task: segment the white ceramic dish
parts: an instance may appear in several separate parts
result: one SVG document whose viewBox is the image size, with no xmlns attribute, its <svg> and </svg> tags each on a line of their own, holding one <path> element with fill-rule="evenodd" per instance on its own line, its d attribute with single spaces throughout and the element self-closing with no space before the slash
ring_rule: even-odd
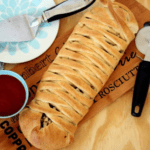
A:
<svg viewBox="0 0 150 150">
<path fill-rule="evenodd" d="M 0 61 L 6 63 L 21 63 L 29 61 L 34 59 L 38 57 L 42 54 L 51 46 L 55 39 L 57 35 L 59 27 L 59 22 L 58 20 L 50 23 L 44 23 L 40 25 L 39 30 L 37 36 L 34 40 L 28 42 L 24 42 L 16 43 L 18 42 L 6 43 L 0 43 Z M 38 16 L 42 15 L 42 12 L 47 9 L 55 5 L 55 2 L 52 0 L 0 0 L 0 21 L 10 18 L 16 15 L 25 14 L 36 16 Z"/>
</svg>

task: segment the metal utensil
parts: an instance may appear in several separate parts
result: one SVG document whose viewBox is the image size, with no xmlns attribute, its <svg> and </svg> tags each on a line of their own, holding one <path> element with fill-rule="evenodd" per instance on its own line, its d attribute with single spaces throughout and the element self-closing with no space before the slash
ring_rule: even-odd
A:
<svg viewBox="0 0 150 150">
<path fill-rule="evenodd" d="M 136 117 L 142 116 L 141 115 L 145 101 L 146 99 L 149 86 L 150 76 L 150 26 L 146 26 L 140 30 L 137 35 L 135 39 L 135 43 L 138 50 L 145 55 L 145 56 L 144 60 L 140 63 L 136 80 L 134 88 L 133 98 L 131 114 Z"/>
<path fill-rule="evenodd" d="M 4 63 L 2 62 L 0 62 L 0 70 L 3 70 L 4 68 Z"/>
<path fill-rule="evenodd" d="M 74 14 L 82 11 L 92 5 L 96 0 L 67 0 L 49 9 L 44 11 L 42 16 L 38 18 L 37 18 L 33 16 L 26 15 L 22 15 L 16 16 L 7 20 L 1 21 L 0 24 L 0 42 L 17 42 L 28 41 L 33 40 L 36 36 L 38 29 L 39 25 L 43 22 L 49 22 L 63 18 Z"/>
</svg>

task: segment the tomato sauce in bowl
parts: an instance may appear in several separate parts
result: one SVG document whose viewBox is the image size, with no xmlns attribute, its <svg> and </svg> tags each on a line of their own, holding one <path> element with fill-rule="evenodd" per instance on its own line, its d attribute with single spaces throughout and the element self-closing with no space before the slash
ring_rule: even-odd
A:
<svg viewBox="0 0 150 150">
<path fill-rule="evenodd" d="M 27 88 L 28 90 L 28 88 L 25 82 L 21 76 L 13 72 L 9 71 L 6 71 L 8 73 L 6 74 L 0 74 L 0 118 L 8 118 L 13 116 L 14 115 L 15 115 L 21 111 L 27 102 L 28 98 Z M 9 72 L 10 72 L 10 76 L 9 73 Z"/>
</svg>

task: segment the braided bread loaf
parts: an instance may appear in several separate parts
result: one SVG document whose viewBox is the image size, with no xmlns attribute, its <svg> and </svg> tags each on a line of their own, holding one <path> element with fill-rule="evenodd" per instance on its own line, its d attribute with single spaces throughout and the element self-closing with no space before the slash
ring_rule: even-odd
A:
<svg viewBox="0 0 150 150">
<path fill-rule="evenodd" d="M 89 11 L 82 17 L 67 41 L 60 51 L 57 57 L 44 74 L 38 87 L 36 95 L 28 107 L 23 110 L 20 114 L 19 122 L 22 131 L 26 138 L 36 147 L 40 149 L 46 150 L 59 149 L 72 143 L 74 139 L 74 135 L 78 124 L 88 111 L 90 106 L 93 104 L 93 100 L 100 90 L 104 85 L 115 68 L 130 42 L 134 39 L 134 35 L 138 30 L 138 25 L 132 13 L 128 8 L 121 4 L 114 2 L 113 3 L 108 0 L 103 2 L 103 7 L 96 7 Z"/>
</svg>

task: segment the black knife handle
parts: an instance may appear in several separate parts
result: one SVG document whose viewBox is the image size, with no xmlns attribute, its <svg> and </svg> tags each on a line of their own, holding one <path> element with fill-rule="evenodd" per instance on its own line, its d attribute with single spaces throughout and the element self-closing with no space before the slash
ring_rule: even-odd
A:
<svg viewBox="0 0 150 150">
<path fill-rule="evenodd" d="M 64 18 L 65 17 L 67 17 L 82 11 L 92 5 L 96 0 L 67 0 L 63 2 L 45 11 L 44 10 L 43 16 L 45 21 L 49 22 Z"/>
<path fill-rule="evenodd" d="M 144 104 L 146 99 L 149 86 L 150 76 L 150 62 L 146 61 L 144 61 L 140 63 L 137 75 L 136 81 L 135 83 L 133 96 L 132 107 L 131 114 L 136 117 L 140 117 L 143 109 Z M 138 107 L 138 112 L 136 112 L 136 107 Z"/>
</svg>

